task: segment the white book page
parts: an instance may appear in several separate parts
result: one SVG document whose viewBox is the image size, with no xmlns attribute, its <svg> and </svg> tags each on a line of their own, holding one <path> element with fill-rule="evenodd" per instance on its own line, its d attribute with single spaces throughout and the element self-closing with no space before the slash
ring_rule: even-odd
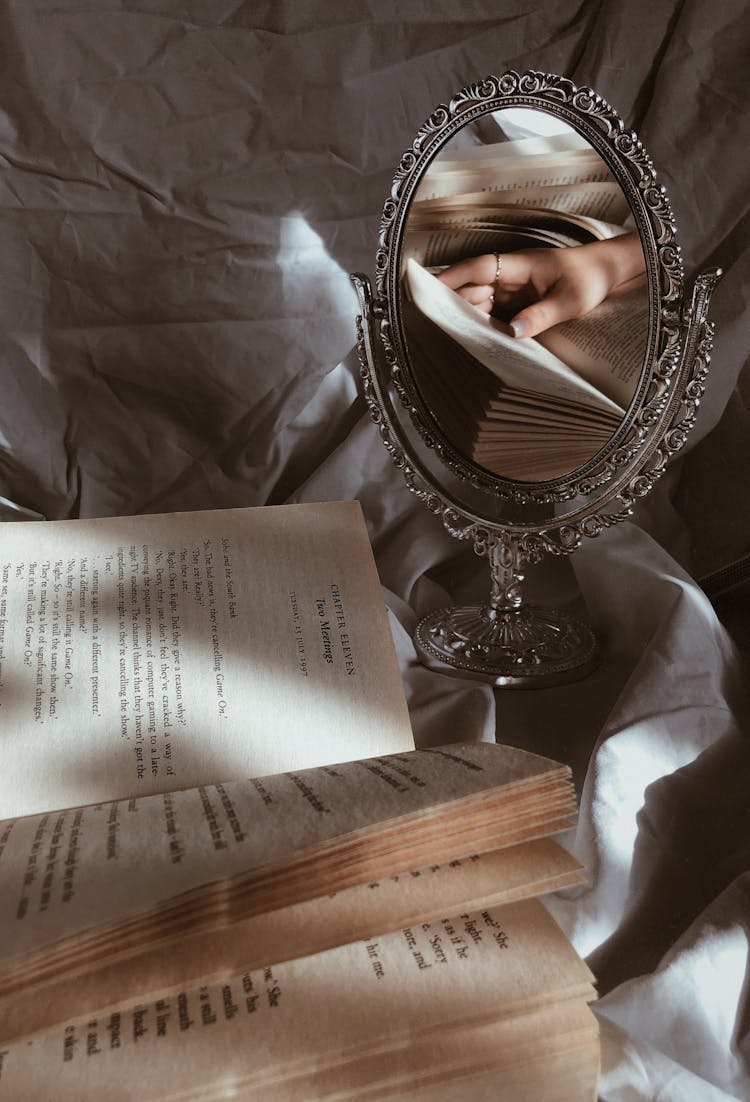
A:
<svg viewBox="0 0 750 1102">
<path fill-rule="evenodd" d="M 371 550 L 357 502 L 92 520 L 5 525 L 0 553 L 0 709 L 3 767 L 0 773 L 0 817 L 5 818 L 110 799 L 138 796 L 414 748 L 404 695 Z"/>
</svg>

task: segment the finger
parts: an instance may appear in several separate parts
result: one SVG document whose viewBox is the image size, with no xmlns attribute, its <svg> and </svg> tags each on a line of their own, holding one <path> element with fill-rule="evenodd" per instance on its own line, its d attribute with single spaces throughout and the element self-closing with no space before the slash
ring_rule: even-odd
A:
<svg viewBox="0 0 750 1102">
<path fill-rule="evenodd" d="M 463 260 L 445 269 L 438 277 L 442 282 L 455 291 L 468 284 L 485 285 L 490 285 L 494 282 L 497 263 L 496 254 L 485 254 Z"/>
<path fill-rule="evenodd" d="M 478 305 L 493 296 L 493 288 L 489 285 L 475 285 L 471 284 L 460 288 L 457 293 L 468 302 L 473 305 Z"/>
<path fill-rule="evenodd" d="M 534 252 L 500 253 L 490 253 L 463 260 L 447 268 L 437 277 L 454 291 L 468 284 L 490 285 L 511 290 L 515 290 L 529 282 L 535 268 L 542 262 L 541 253 L 547 250 L 537 250 L 535 257 Z"/>
<path fill-rule="evenodd" d="M 496 275 L 495 284 L 497 288 L 515 292 L 530 281 L 534 273 L 543 261 L 541 254 L 542 250 L 537 250 L 537 254 L 526 252 L 512 252 L 499 254 L 499 263 L 496 255 Z"/>
<path fill-rule="evenodd" d="M 491 314 L 494 306 L 494 299 L 491 295 L 481 303 L 477 304 L 477 308 L 483 311 L 484 313 Z"/>
<path fill-rule="evenodd" d="M 577 316 L 579 312 L 577 299 L 566 287 L 558 283 L 548 295 L 517 313 L 509 323 L 514 336 L 518 338 L 533 337 L 557 324 Z"/>
</svg>

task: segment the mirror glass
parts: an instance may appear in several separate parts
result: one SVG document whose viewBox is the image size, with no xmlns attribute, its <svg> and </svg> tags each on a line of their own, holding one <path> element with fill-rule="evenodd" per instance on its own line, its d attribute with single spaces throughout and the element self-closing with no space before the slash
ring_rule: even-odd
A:
<svg viewBox="0 0 750 1102">
<path fill-rule="evenodd" d="M 624 193 L 604 160 L 579 132 L 553 114 L 528 108 L 509 108 L 487 113 L 462 128 L 442 147 L 418 183 L 405 220 L 399 259 L 399 304 L 403 336 L 417 393 L 454 449 L 470 462 L 503 479 L 526 483 L 553 480 L 584 466 L 607 445 L 624 419 L 643 371 L 649 331 L 649 304 L 643 247 Z"/>
</svg>

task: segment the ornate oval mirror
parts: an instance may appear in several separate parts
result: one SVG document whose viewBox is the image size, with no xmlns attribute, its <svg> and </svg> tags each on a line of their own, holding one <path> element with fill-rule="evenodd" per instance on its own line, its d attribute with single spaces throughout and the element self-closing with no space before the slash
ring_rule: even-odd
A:
<svg viewBox="0 0 750 1102">
<path fill-rule="evenodd" d="M 425 662 L 506 685 L 524 686 L 579 677 L 596 661 L 596 643 L 587 625 L 558 611 L 530 607 L 521 599 L 522 572 L 545 552 L 567 554 L 589 537 L 630 514 L 635 499 L 649 490 L 693 423 L 707 366 L 711 332 L 705 316 L 709 298 L 720 272 L 703 273 L 685 303 L 682 268 L 671 209 L 644 147 L 602 98 L 552 74 L 510 72 L 463 89 L 433 113 L 401 160 L 382 216 L 374 296 L 365 277 L 353 276 L 361 298 L 360 350 L 370 411 L 409 486 L 458 538 L 469 539 L 490 561 L 493 588 L 487 605 L 437 610 L 417 627 L 416 642 Z"/>
</svg>

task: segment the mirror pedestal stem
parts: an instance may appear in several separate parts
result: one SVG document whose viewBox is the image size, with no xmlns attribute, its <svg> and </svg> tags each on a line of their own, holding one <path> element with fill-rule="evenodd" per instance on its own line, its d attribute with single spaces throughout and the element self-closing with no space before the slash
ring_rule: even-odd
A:
<svg viewBox="0 0 750 1102">
<path fill-rule="evenodd" d="M 522 606 L 521 584 L 524 578 L 521 572 L 521 561 L 516 541 L 512 541 L 508 544 L 495 542 L 488 552 L 491 574 L 491 592 L 489 604 L 490 610 L 498 615 L 516 610 Z"/>
<path fill-rule="evenodd" d="M 597 663 L 597 650 L 594 634 L 584 622 L 562 611 L 525 604 L 521 592 L 521 557 L 515 540 L 507 543 L 496 540 L 486 549 L 490 565 L 492 587 L 489 602 L 485 605 L 451 607 L 439 609 L 425 617 L 417 626 L 414 639 L 422 661 L 431 668 L 489 682 L 502 687 L 527 688 L 564 683 L 585 676 Z"/>
</svg>

